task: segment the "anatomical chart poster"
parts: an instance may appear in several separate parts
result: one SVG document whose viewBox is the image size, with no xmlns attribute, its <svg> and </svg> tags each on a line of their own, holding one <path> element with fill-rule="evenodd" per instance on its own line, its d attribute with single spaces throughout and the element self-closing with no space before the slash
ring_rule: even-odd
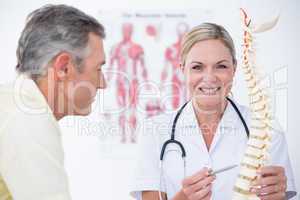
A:
<svg viewBox="0 0 300 200">
<path fill-rule="evenodd" d="M 183 76 L 179 66 L 179 61 L 180 43 L 184 34 L 192 27 L 201 23 L 212 20 L 213 14 L 211 10 L 198 10 L 176 11 L 150 10 L 116 11 L 99 11 L 97 15 L 99 21 L 106 27 L 106 37 L 104 41 L 106 56 L 106 63 L 103 70 L 104 70 L 107 83 L 107 88 L 101 92 L 97 106 L 98 112 L 92 115 L 92 121 L 102 124 L 94 130 L 98 132 L 100 140 L 105 143 L 112 142 L 115 144 L 134 144 L 138 142 L 140 127 L 145 119 L 166 112 L 170 113 L 179 108 L 188 98 L 183 86 Z"/>
</svg>

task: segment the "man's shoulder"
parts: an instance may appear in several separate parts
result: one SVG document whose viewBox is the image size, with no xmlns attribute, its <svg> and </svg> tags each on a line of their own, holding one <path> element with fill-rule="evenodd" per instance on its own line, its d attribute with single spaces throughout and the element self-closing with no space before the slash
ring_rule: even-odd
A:
<svg viewBox="0 0 300 200">
<path fill-rule="evenodd" d="M 38 104 L 34 104 L 34 100 L 31 100 L 29 96 L 16 95 L 12 86 L 10 85 L 2 85 L 0 88 L 0 137 L 4 136 L 9 137 L 27 138 L 29 136 L 36 136 L 40 138 L 41 137 L 37 135 L 42 135 L 46 138 L 47 133 L 52 132 L 52 135 L 58 135 L 53 132 L 59 133 L 58 123 L 53 117 L 51 113 L 46 109 L 40 109 L 32 107 Z M 33 104 L 27 104 L 23 102 L 29 102 Z"/>
<path fill-rule="evenodd" d="M 23 112 L 17 110 L 16 112 L 11 114 L 5 122 L 0 121 L 0 148 L 4 148 L 12 146 L 17 149 L 20 151 L 36 151 L 37 148 L 40 151 L 47 152 L 52 155 L 56 156 L 61 162 L 63 153 L 62 148 L 61 133 L 57 122 L 56 122 L 47 114 L 30 114 Z"/>
<path fill-rule="evenodd" d="M 23 124 L 32 124 L 30 123 L 42 124 L 53 123 L 53 115 L 48 105 L 43 101 L 41 101 L 41 98 L 37 98 L 33 93 L 37 93 L 37 88 L 32 89 L 31 87 L 29 91 L 26 87 L 22 88 L 22 86 L 16 87 L 16 82 L 11 82 L 13 83 L 8 83 L 4 85 L 0 85 L 0 124 L 10 119 L 14 121 L 14 124 L 22 123 Z M 40 121 L 42 123 L 36 123 Z"/>
<path fill-rule="evenodd" d="M 16 110 L 7 117 L 3 116 L 5 115 L 0 115 L 4 120 L 0 122 L 0 135 L 4 135 L 11 137 L 25 138 L 34 136 L 34 137 L 38 138 L 45 137 L 43 138 L 52 137 L 51 135 L 56 136 L 58 135 L 60 131 L 58 125 L 58 123 L 53 120 L 48 114 L 32 114 Z"/>
</svg>

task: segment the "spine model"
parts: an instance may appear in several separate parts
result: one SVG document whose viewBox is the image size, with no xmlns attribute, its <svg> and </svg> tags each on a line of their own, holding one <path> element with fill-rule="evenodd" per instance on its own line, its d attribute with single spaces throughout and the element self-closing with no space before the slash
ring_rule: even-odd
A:
<svg viewBox="0 0 300 200">
<path fill-rule="evenodd" d="M 270 145 L 271 135 L 270 137 L 271 125 L 271 116 L 269 102 L 261 83 L 255 68 L 255 52 L 253 46 L 254 34 L 268 30 L 275 26 L 278 19 L 278 17 L 272 21 L 258 26 L 254 26 L 244 10 L 241 8 L 241 12 L 243 31 L 243 53 L 242 57 L 243 65 L 243 69 L 248 90 L 251 113 L 251 122 L 249 139 L 247 145 L 244 156 L 241 162 L 239 175 L 238 175 L 234 189 L 232 200 L 257 200 L 261 199 L 257 195 L 250 192 L 251 183 L 257 178 L 257 170 L 268 163 L 270 159 L 268 152 Z"/>
</svg>

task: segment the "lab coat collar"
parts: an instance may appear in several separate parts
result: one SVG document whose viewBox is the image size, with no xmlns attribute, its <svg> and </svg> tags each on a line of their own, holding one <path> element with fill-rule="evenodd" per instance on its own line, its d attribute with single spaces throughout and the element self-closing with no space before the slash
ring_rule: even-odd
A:
<svg viewBox="0 0 300 200">
<path fill-rule="evenodd" d="M 188 136 L 190 136 L 186 138 L 190 138 L 191 143 L 195 145 L 200 147 L 203 151 L 207 153 L 211 153 L 213 152 L 220 141 L 224 134 L 223 133 L 236 133 L 234 132 L 236 131 L 232 130 L 237 128 L 235 123 L 238 118 L 238 116 L 236 112 L 230 102 L 228 102 L 220 122 L 218 125 L 215 136 L 211 144 L 209 151 L 207 150 L 204 139 L 201 136 L 199 139 L 199 134 L 201 134 L 201 130 L 198 125 L 198 124 L 192 103 L 193 102 L 189 102 L 179 118 L 178 122 L 178 137 L 180 137 L 179 134 L 180 135 L 185 138 Z"/>
<path fill-rule="evenodd" d="M 183 111 L 178 121 L 178 127 L 181 128 L 196 128 L 198 127 L 198 123 L 197 121 L 195 112 L 193 106 L 192 101 L 190 101 L 186 106 Z M 232 128 L 234 123 L 235 123 L 238 118 L 238 116 L 236 112 L 230 102 L 228 102 L 220 122 L 218 126 L 222 129 L 223 128 Z"/>
</svg>

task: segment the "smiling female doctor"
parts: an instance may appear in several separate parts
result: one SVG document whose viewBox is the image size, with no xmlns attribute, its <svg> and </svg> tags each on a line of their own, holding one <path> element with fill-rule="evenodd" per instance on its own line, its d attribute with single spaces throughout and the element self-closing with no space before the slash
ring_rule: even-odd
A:
<svg viewBox="0 0 300 200">
<path fill-rule="evenodd" d="M 235 56 L 235 50 L 232 39 L 224 28 L 216 24 L 204 23 L 194 28 L 186 34 L 182 42 L 181 61 L 181 68 L 184 74 L 186 84 L 191 100 L 180 108 L 176 113 L 166 114 L 148 119 L 143 125 L 140 135 L 140 144 L 138 166 L 136 172 L 132 194 L 136 199 L 149 200 L 167 199 L 178 200 L 231 200 L 235 181 L 239 171 L 239 166 L 215 175 L 210 175 L 210 169 L 214 170 L 240 163 L 245 150 L 249 132 L 248 128 L 250 119 L 250 113 L 249 109 L 236 103 L 227 97 L 230 92 L 237 64 Z M 276 126 L 272 132 L 271 159 L 271 164 L 266 167 L 261 168 L 259 177 L 251 189 L 265 200 L 281 200 L 286 199 L 286 191 L 295 191 L 295 187 L 284 134 Z"/>
</svg>

